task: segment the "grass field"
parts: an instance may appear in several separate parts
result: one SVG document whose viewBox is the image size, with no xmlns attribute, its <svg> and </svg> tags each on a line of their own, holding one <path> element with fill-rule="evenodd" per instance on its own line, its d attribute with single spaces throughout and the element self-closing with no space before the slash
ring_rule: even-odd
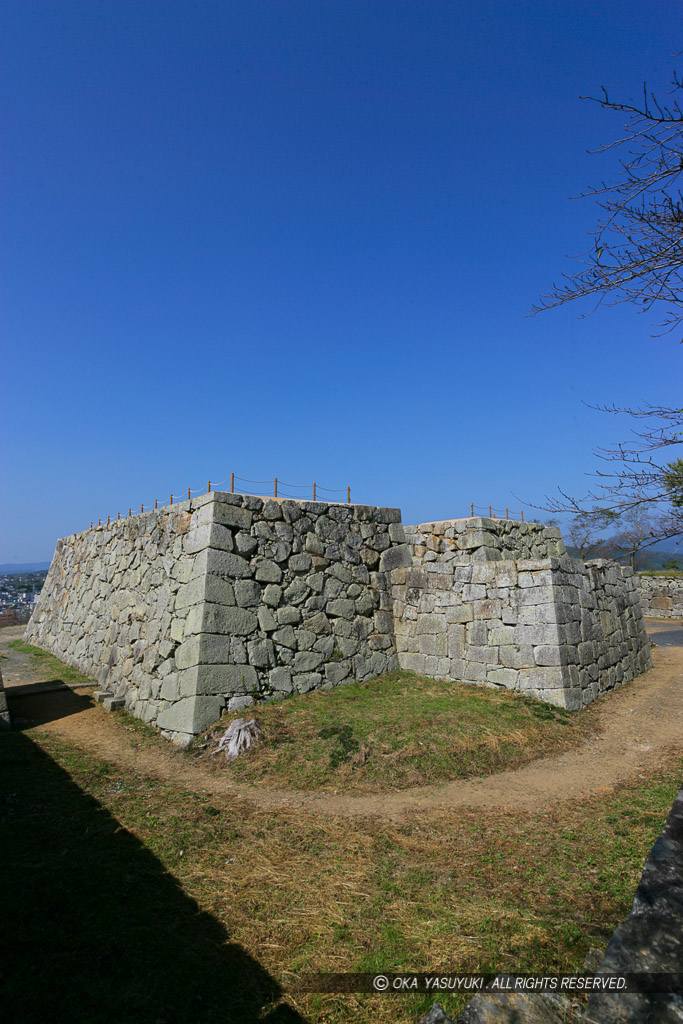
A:
<svg viewBox="0 0 683 1024">
<path fill-rule="evenodd" d="M 222 755 L 211 761 L 207 753 L 217 745 L 212 741 L 202 751 L 202 743 L 215 738 L 236 715 L 226 716 L 220 727 L 193 745 L 193 753 L 243 782 L 272 786 L 343 791 L 378 792 L 491 774 L 503 769 L 516 768 L 546 754 L 559 752 L 581 743 L 596 728 L 597 717 L 593 706 L 575 714 L 509 691 L 422 678 L 409 673 L 398 672 L 367 682 L 299 695 L 277 703 L 264 704 L 239 714 L 255 717 L 264 735 L 261 743 L 234 762 L 226 762 Z"/>
<path fill-rule="evenodd" d="M 27 967 L 6 972 L 3 995 L 20 1020 L 40 1020 L 57 1005 L 63 1019 L 128 1022 L 309 1021 L 402 1024 L 416 1020 L 433 1002 L 428 996 L 285 994 L 302 973 L 325 971 L 433 970 L 542 972 L 579 969 L 589 946 L 604 947 L 615 925 L 628 912 L 645 856 L 661 828 L 680 781 L 680 758 L 671 757 L 654 772 L 602 797 L 562 804 L 527 815 L 477 811 L 423 812 L 400 822 L 307 815 L 290 809 L 266 813 L 248 802 L 184 789 L 107 763 L 38 730 L 2 736 L 1 853 L 5 879 L 4 908 L 11 925 L 11 942 Z M 442 1002 L 452 1014 L 465 1004 L 463 996 L 444 996 Z M 30 967 L 39 965 L 38 975 L 29 983 Z"/>
<path fill-rule="evenodd" d="M 21 640 L 17 639 L 9 642 L 8 646 L 19 653 L 29 655 L 33 662 L 34 668 L 49 677 L 51 681 L 59 682 L 73 686 L 88 685 L 93 682 L 78 670 L 66 664 L 56 657 L 40 648 L 28 644 Z"/>
<path fill-rule="evenodd" d="M 681 782 L 681 753 L 672 751 L 628 783 L 594 797 L 541 806 L 529 813 L 425 806 L 400 819 L 312 813 L 290 806 L 265 811 L 246 799 L 211 791 L 211 773 L 194 788 L 174 778 L 173 763 L 208 765 L 207 750 L 170 751 L 167 742 L 134 717 L 95 709 L 126 748 L 171 759 L 171 772 L 163 777 L 105 760 L 60 737 L 48 723 L 0 735 L 0 856 L 3 864 L 6 953 L 0 964 L 5 1003 L 22 1022 L 59 1019 L 122 1024 L 250 1024 L 413 1024 L 432 1006 L 435 995 L 303 994 L 296 989 L 301 975 L 322 972 L 543 972 L 580 970 L 589 946 L 604 948 L 615 926 L 629 911 L 645 858 L 658 835 Z M 514 766 L 578 743 L 597 727 L 595 707 L 572 716 L 513 694 L 397 675 L 368 684 L 352 685 L 258 708 L 266 740 L 242 761 L 214 768 L 262 785 L 385 791 Z M 468 996 L 440 993 L 436 998 L 456 1017 Z M 53 658 L 47 672 L 66 681 L 72 671 Z"/>
<path fill-rule="evenodd" d="M 638 570 L 636 576 L 655 577 L 676 577 L 678 578 L 683 577 L 683 569 L 658 569 L 656 570 Z"/>
</svg>

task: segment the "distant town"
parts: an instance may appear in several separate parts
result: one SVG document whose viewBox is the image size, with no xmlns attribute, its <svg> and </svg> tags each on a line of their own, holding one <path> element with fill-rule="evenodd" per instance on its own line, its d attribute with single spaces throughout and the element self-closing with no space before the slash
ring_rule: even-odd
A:
<svg viewBox="0 0 683 1024">
<path fill-rule="evenodd" d="M 27 623 L 37 602 L 47 574 L 47 570 L 4 574 L 0 574 L 0 626 Z"/>
</svg>

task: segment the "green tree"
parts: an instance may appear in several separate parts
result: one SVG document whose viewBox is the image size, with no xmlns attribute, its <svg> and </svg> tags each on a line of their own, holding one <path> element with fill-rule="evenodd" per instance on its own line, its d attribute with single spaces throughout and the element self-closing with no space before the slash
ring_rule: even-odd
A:
<svg viewBox="0 0 683 1024">
<path fill-rule="evenodd" d="M 673 507 L 677 509 L 683 509 L 683 458 L 678 458 L 667 465 L 663 473 L 663 481 L 669 495 L 669 499 Z"/>
</svg>

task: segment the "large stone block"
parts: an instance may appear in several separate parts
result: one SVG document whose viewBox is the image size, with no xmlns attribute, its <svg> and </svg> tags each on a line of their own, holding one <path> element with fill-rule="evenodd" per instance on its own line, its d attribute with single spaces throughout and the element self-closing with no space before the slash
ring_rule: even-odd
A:
<svg viewBox="0 0 683 1024">
<path fill-rule="evenodd" d="M 250 529 L 252 522 L 252 512 L 245 508 L 243 508 L 221 501 L 215 501 L 213 508 L 213 516 L 214 522 L 224 526 L 239 530 L 246 531 Z"/>
<path fill-rule="evenodd" d="M 205 576 L 211 574 L 225 578 L 237 578 L 252 575 L 254 571 L 249 561 L 231 552 L 222 551 L 212 548 L 208 548 L 196 554 L 192 570 L 192 577 Z"/>
<path fill-rule="evenodd" d="M 421 634 L 418 638 L 418 649 L 419 653 L 435 657 L 446 657 L 448 654 L 448 635 L 444 632 L 434 634 Z"/>
<path fill-rule="evenodd" d="M 514 690 L 518 686 L 519 672 L 511 668 L 497 667 L 495 668 L 488 668 L 486 674 L 487 681 L 499 686 Z"/>
<path fill-rule="evenodd" d="M 497 646 L 514 645 L 515 641 L 515 631 L 513 627 L 503 625 L 490 630 L 488 639 L 490 643 Z"/>
<path fill-rule="evenodd" d="M 410 671 L 419 674 L 425 674 L 426 668 L 426 656 L 418 653 L 404 653 L 399 656 L 399 661 L 401 668 L 405 671 Z"/>
<path fill-rule="evenodd" d="M 525 691 L 559 689 L 565 688 L 569 680 L 564 669 L 560 667 L 538 667 L 534 668 L 520 668 L 519 673 L 519 689 Z"/>
<path fill-rule="evenodd" d="M 263 558 L 256 563 L 255 572 L 256 580 L 260 582 L 279 584 L 283 574 L 281 569 L 276 562 L 269 559 Z"/>
<path fill-rule="evenodd" d="M 185 636 L 199 633 L 239 635 L 243 636 L 253 633 L 258 627 L 258 618 L 253 612 L 234 606 L 225 606 L 209 603 L 192 608 L 188 614 L 185 626 Z"/>
<path fill-rule="evenodd" d="M 351 665 L 350 661 L 343 661 L 339 662 L 330 662 L 326 664 L 324 670 L 326 679 L 331 685 L 336 686 L 344 680 L 348 678 L 351 671 Z"/>
<path fill-rule="evenodd" d="M 502 609 L 500 600 L 483 599 L 474 602 L 474 619 L 489 619 L 500 618 Z"/>
<path fill-rule="evenodd" d="M 323 677 L 320 673 L 316 672 L 308 672 L 293 675 L 293 686 L 296 692 L 304 693 L 316 688 L 322 683 Z"/>
<path fill-rule="evenodd" d="M 250 665 L 218 664 L 201 664 L 178 673 L 179 692 L 180 696 L 209 695 L 242 695 L 254 692 L 258 687 L 258 676 L 255 668 Z"/>
<path fill-rule="evenodd" d="M 355 605 L 352 600 L 344 599 L 328 600 L 325 609 L 328 616 L 333 617 L 340 617 L 351 621 L 355 615 Z"/>
<path fill-rule="evenodd" d="M 404 544 L 391 547 L 381 553 L 379 564 L 379 568 L 380 572 L 386 572 L 401 568 L 407 568 L 412 566 L 412 557 L 409 545 Z"/>
<path fill-rule="evenodd" d="M 231 638 L 229 634 L 218 635 L 214 634 L 203 633 L 187 638 L 175 651 L 175 664 L 178 669 L 188 668 L 201 663 L 212 664 L 224 663 L 230 659 L 226 655 L 230 652 Z M 253 621 L 257 623 L 256 615 L 252 615 Z"/>
<path fill-rule="evenodd" d="M 296 673 L 304 673 L 316 671 L 323 663 L 324 659 L 324 655 L 311 651 L 300 651 L 294 655 L 293 670 Z"/>
<path fill-rule="evenodd" d="M 531 668 L 535 667 L 534 653 L 534 649 L 532 645 L 514 643 L 513 645 L 501 645 L 499 648 L 499 661 L 502 666 L 510 668 L 522 668 L 526 667 Z"/>
<path fill-rule="evenodd" d="M 292 693 L 293 689 L 292 677 L 290 669 L 286 667 L 278 667 L 271 670 L 268 677 L 270 686 L 274 692 Z"/>
<path fill-rule="evenodd" d="M 387 610 L 374 611 L 374 626 L 377 632 L 384 634 L 391 634 L 393 631 L 393 616 L 391 612 Z"/>
<path fill-rule="evenodd" d="M 225 551 L 232 551 L 234 546 L 232 534 L 229 529 L 216 523 L 207 523 L 191 530 L 185 534 L 183 543 L 185 551 L 191 554 L 196 553 L 207 548 L 213 548 Z"/>
<path fill-rule="evenodd" d="M 195 735 L 212 725 L 219 718 L 224 702 L 220 697 L 210 696 L 194 696 L 181 699 L 162 711 L 158 716 L 156 722 L 157 727 L 166 731 Z"/>
<path fill-rule="evenodd" d="M 457 545 L 460 550 L 474 550 L 484 546 L 493 549 L 500 549 L 500 543 L 497 537 L 493 533 L 483 530 L 472 529 L 460 534 L 457 539 Z"/>
<path fill-rule="evenodd" d="M 447 629 L 446 619 L 441 616 L 436 614 L 418 614 L 416 625 L 416 634 L 424 634 L 445 632 Z"/>
<path fill-rule="evenodd" d="M 241 579 L 235 581 L 233 585 L 235 598 L 235 603 L 241 608 L 249 608 L 261 606 L 262 590 L 260 583 L 251 579 Z"/>
<path fill-rule="evenodd" d="M 472 603 L 458 603 L 447 608 L 445 612 L 445 618 L 448 623 L 464 623 L 471 622 L 474 618 L 474 611 Z"/>
<path fill-rule="evenodd" d="M 275 665 L 275 653 L 273 643 L 270 639 L 264 639 L 260 637 L 247 642 L 248 659 L 250 664 L 258 668 L 267 668 Z"/>
<path fill-rule="evenodd" d="M 198 577 L 181 586 L 176 596 L 176 611 L 184 609 L 200 603 L 204 600 L 206 584 L 206 577 Z"/>
<path fill-rule="evenodd" d="M 545 645 L 553 645 L 559 643 L 558 626 L 551 623 L 549 624 L 522 625 L 517 625 L 515 631 L 515 638 L 517 642 L 522 644 Z"/>
</svg>

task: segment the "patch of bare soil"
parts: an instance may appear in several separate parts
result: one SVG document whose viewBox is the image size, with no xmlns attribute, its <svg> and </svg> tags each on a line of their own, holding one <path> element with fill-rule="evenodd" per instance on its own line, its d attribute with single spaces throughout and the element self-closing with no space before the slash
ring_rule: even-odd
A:
<svg viewBox="0 0 683 1024">
<path fill-rule="evenodd" d="M 27 655 L 14 650 L 9 645 L 12 640 L 23 640 L 26 625 L 20 625 L 0 628 L 0 670 L 2 674 L 3 684 L 6 689 L 28 683 L 51 682 L 49 670 L 43 666 L 38 666 Z"/>
<path fill-rule="evenodd" d="M 612 790 L 616 785 L 654 768 L 663 755 L 676 748 L 683 750 L 683 647 L 661 647 L 653 649 L 654 669 L 599 700 L 599 732 L 578 749 L 539 760 L 523 768 L 483 778 L 415 788 L 393 793 L 360 795 L 269 789 L 242 784 L 190 762 L 184 754 L 161 741 L 145 743 L 121 728 L 121 721 L 93 702 L 89 689 L 68 690 L 12 697 L 9 689 L 10 710 L 24 719 L 28 728 L 34 727 L 129 769 L 209 795 L 244 797 L 263 809 L 294 808 L 311 813 L 347 817 L 370 814 L 394 820 L 419 811 L 460 807 L 532 810 L 563 800 L 580 798 Z M 7 649 L 10 629 L 0 633 L 0 654 L 14 654 L 11 667 L 13 682 L 40 682 L 32 673 L 30 658 Z"/>
</svg>

